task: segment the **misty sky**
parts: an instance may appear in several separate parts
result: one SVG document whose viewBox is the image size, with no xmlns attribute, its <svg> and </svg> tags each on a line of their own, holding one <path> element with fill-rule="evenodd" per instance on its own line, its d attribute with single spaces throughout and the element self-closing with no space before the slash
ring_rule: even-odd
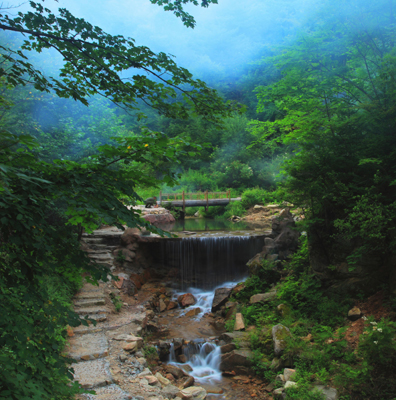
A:
<svg viewBox="0 0 396 400">
<path fill-rule="evenodd" d="M 137 45 L 146 45 L 156 52 L 162 51 L 175 56 L 178 64 L 195 72 L 227 73 L 257 58 L 267 46 L 276 45 L 279 37 L 290 25 L 297 26 L 312 14 L 314 0 L 218 0 L 219 4 L 212 5 L 208 8 L 195 7 L 191 5 L 187 8 L 194 16 L 197 22 L 196 29 L 187 28 L 171 13 L 156 5 L 152 5 L 148 0 L 93 0 L 46 0 L 44 6 L 54 10 L 60 7 L 65 7 L 74 15 L 82 18 L 112 34 L 121 34 L 135 39 Z M 28 9 L 27 4 L 22 10 Z"/>
</svg>

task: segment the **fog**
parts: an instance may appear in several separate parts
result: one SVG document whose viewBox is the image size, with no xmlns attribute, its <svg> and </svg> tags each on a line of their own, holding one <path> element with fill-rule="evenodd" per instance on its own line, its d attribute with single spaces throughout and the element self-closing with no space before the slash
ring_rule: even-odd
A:
<svg viewBox="0 0 396 400">
<path fill-rule="evenodd" d="M 77 17 L 83 18 L 92 24 L 101 27 L 104 31 L 114 35 L 118 34 L 136 39 L 136 45 L 144 45 L 156 52 L 164 52 L 175 56 L 178 64 L 201 76 L 209 74 L 232 75 L 243 66 L 259 57 L 269 48 L 279 45 L 286 35 L 291 35 L 317 11 L 318 0 L 251 0 L 247 1 L 235 0 L 219 0 L 219 4 L 212 4 L 207 8 L 197 7 L 190 4 L 185 8 L 194 16 L 197 26 L 193 29 L 185 27 L 180 19 L 156 5 L 151 4 L 148 0 L 96 0 L 95 2 L 86 0 L 46 0 L 44 6 L 54 11 L 64 7 Z M 31 9 L 27 3 L 19 8 L 24 11 Z"/>
</svg>

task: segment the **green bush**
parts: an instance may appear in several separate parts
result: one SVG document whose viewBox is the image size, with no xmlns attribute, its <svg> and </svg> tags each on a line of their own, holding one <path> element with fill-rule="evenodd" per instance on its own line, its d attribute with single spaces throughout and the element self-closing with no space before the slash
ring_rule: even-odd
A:
<svg viewBox="0 0 396 400">
<path fill-rule="evenodd" d="M 263 189 L 257 187 L 255 188 L 245 190 L 242 194 L 242 198 L 241 203 L 244 208 L 247 209 L 257 204 L 264 204 L 264 200 L 267 192 Z"/>
</svg>

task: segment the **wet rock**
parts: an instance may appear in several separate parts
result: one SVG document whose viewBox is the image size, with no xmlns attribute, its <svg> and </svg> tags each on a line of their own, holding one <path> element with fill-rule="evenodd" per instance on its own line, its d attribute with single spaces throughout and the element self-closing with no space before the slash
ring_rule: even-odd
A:
<svg viewBox="0 0 396 400">
<path fill-rule="evenodd" d="M 197 315 L 202 311 L 201 308 L 197 307 L 199 308 L 195 308 L 188 311 L 185 315 L 187 317 L 192 317 Z"/>
<path fill-rule="evenodd" d="M 174 365 L 168 364 L 167 366 L 166 364 L 165 370 L 169 373 L 171 373 L 176 379 L 180 379 L 187 373 L 180 368 Z"/>
<path fill-rule="evenodd" d="M 176 396 L 179 392 L 179 388 L 171 384 L 170 384 L 166 386 L 162 389 L 161 393 L 164 398 L 172 399 L 176 397 Z"/>
<path fill-rule="evenodd" d="M 201 387 L 192 386 L 182 390 L 178 393 L 178 397 L 185 400 L 202 400 L 206 399 L 207 393 L 205 389 Z"/>
<path fill-rule="evenodd" d="M 275 379 L 275 382 L 279 382 L 283 385 L 286 381 L 284 375 L 282 374 L 278 374 Z"/>
<path fill-rule="evenodd" d="M 160 341 L 158 345 L 159 358 L 163 361 L 167 359 L 170 353 L 170 349 L 171 345 L 169 342 L 165 341 Z"/>
<path fill-rule="evenodd" d="M 167 308 L 167 306 L 164 300 L 162 299 L 160 299 L 159 302 L 159 311 L 162 312 L 166 310 Z"/>
<path fill-rule="evenodd" d="M 355 321 L 361 318 L 363 314 L 359 308 L 357 307 L 353 307 L 348 313 L 348 319 L 351 321 Z"/>
<path fill-rule="evenodd" d="M 213 299 L 211 312 L 215 312 L 219 310 L 220 310 L 221 306 L 225 305 L 229 298 L 233 289 L 231 288 L 217 288 L 215 292 L 214 299 Z"/>
<path fill-rule="evenodd" d="M 236 345 L 234 343 L 231 343 L 221 346 L 220 351 L 221 349 L 221 353 L 227 353 L 233 351 L 235 348 L 236 350 Z"/>
<path fill-rule="evenodd" d="M 183 383 L 182 385 L 184 389 L 185 388 L 193 386 L 195 381 L 193 377 L 189 376 Z"/>
<path fill-rule="evenodd" d="M 242 314 L 240 313 L 236 313 L 236 316 L 234 328 L 235 331 L 240 331 L 245 329 L 245 326 Z"/>
<path fill-rule="evenodd" d="M 185 293 L 187 294 L 180 295 L 177 300 L 179 304 L 181 307 L 185 307 L 190 306 L 196 304 L 197 301 L 195 297 L 190 293 Z"/>
<path fill-rule="evenodd" d="M 279 325 L 275 325 L 272 329 L 272 336 L 274 347 L 274 352 L 276 357 L 279 357 L 283 352 L 286 346 L 286 342 L 285 339 L 292 336 L 289 329 L 281 324 L 277 324 Z"/>
<path fill-rule="evenodd" d="M 178 303 L 174 301 L 169 301 L 168 305 L 167 306 L 167 310 L 170 310 L 178 307 Z"/>
<path fill-rule="evenodd" d="M 178 362 L 182 363 L 186 363 L 187 361 L 187 357 L 183 354 L 181 354 L 177 356 L 177 358 Z"/>
<path fill-rule="evenodd" d="M 229 371 L 236 370 L 240 367 L 245 367 L 249 368 L 252 364 L 251 359 L 253 354 L 250 350 L 244 349 L 239 350 L 233 350 L 232 352 L 226 353 L 221 355 L 220 370 L 225 371 Z"/>
<path fill-rule="evenodd" d="M 169 380 L 163 376 L 163 375 L 158 372 L 155 375 L 155 376 L 161 384 L 162 386 L 166 386 L 171 384 L 170 380 Z"/>
<path fill-rule="evenodd" d="M 314 385 L 312 391 L 317 391 L 321 392 L 324 397 L 324 400 L 338 400 L 338 394 L 337 389 L 322 385 Z"/>
<path fill-rule="evenodd" d="M 192 367 L 190 365 L 186 364 L 181 366 L 180 365 L 181 369 L 182 369 L 188 373 L 189 372 L 193 371 Z"/>
<path fill-rule="evenodd" d="M 276 295 L 276 291 L 269 291 L 268 293 L 258 294 L 251 296 L 250 300 L 250 304 L 253 304 L 261 302 L 268 302 L 273 300 L 277 297 Z"/>
</svg>

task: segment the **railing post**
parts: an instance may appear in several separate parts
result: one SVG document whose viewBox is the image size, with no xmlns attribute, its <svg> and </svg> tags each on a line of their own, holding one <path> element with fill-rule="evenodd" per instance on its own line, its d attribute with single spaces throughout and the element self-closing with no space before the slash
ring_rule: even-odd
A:
<svg viewBox="0 0 396 400">
<path fill-rule="evenodd" d="M 182 194 L 183 206 L 183 211 L 185 214 L 185 193 L 183 190 Z"/>
<path fill-rule="evenodd" d="M 207 211 L 208 207 L 209 198 L 208 197 L 208 192 L 206 189 L 205 196 L 206 200 L 206 204 L 205 211 Z"/>
</svg>

